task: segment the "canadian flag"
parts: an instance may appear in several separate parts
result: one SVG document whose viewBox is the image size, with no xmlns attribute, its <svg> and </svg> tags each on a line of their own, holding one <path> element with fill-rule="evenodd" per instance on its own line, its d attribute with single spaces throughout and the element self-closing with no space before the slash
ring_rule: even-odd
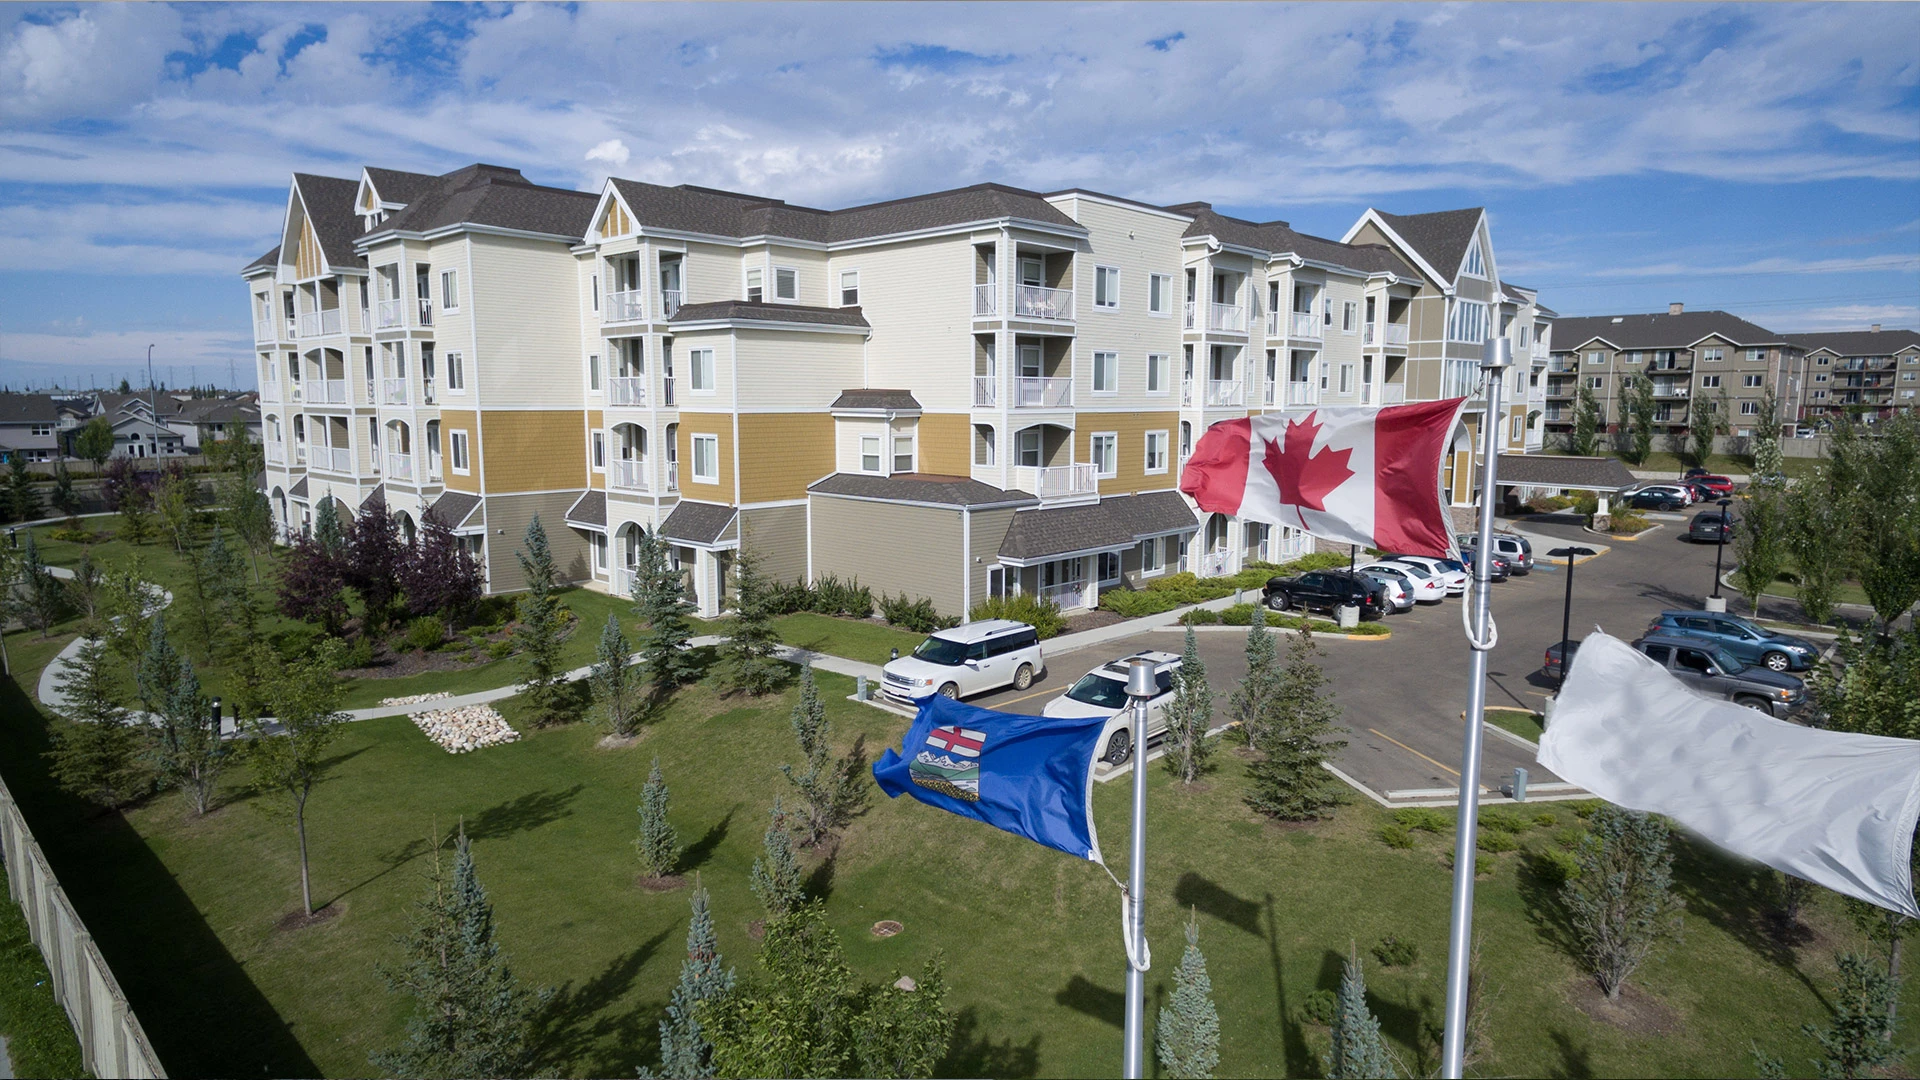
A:
<svg viewBox="0 0 1920 1080">
<path fill-rule="evenodd" d="M 1441 467 L 1466 400 L 1457 399 L 1373 408 L 1319 408 L 1224 421 L 1208 427 L 1182 471 L 1180 488 L 1204 510 L 1252 521 L 1297 527 L 1314 536 L 1398 553 L 1445 557 L 1453 548 L 1451 521 L 1441 491 Z"/>
</svg>

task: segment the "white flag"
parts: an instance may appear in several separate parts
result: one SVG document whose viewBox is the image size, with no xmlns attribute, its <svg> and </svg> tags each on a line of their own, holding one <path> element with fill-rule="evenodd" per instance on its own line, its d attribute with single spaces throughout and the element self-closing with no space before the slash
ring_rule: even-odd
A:
<svg viewBox="0 0 1920 1080">
<path fill-rule="evenodd" d="M 1918 741 L 1809 729 L 1732 703 L 1698 696 L 1657 663 L 1615 638 L 1597 632 L 1582 641 L 1538 749 L 1538 761 L 1554 773 L 1621 807 L 1663 814 L 1727 850 L 1864 901 L 1920 919 L 1909 862 L 1920 802 L 1920 745 Z"/>
</svg>

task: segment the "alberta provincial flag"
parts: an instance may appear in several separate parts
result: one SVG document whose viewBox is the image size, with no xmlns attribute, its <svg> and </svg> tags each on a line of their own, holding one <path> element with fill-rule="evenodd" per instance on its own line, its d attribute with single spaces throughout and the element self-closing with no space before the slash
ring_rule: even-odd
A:
<svg viewBox="0 0 1920 1080">
<path fill-rule="evenodd" d="M 1090 812 L 1093 755 L 1106 718 L 1064 719 L 996 712 L 933 694 L 921 707 L 898 752 L 889 748 L 872 768 L 877 783 L 892 798 L 905 793 L 928 805 L 980 821 L 1081 858 L 1102 862 Z"/>
</svg>

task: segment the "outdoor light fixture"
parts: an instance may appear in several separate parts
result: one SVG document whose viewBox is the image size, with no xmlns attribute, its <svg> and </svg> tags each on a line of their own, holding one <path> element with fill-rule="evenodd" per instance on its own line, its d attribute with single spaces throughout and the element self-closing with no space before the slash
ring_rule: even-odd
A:
<svg viewBox="0 0 1920 1080">
<path fill-rule="evenodd" d="M 1549 557 L 1567 559 L 1567 578 L 1563 611 L 1563 633 L 1561 645 L 1559 676 L 1556 692 L 1564 685 L 1569 664 L 1570 610 L 1574 561 L 1576 557 L 1592 556 L 1596 553 L 1590 548 L 1580 546 L 1554 548 L 1547 553 Z"/>
<path fill-rule="evenodd" d="M 1716 549 L 1716 558 L 1711 599 L 1721 600 L 1720 588 L 1722 559 L 1727 535 L 1730 530 L 1729 508 L 1731 503 L 1731 498 L 1722 498 L 1716 501 L 1721 513 L 1721 518 Z M 1719 610 L 1724 610 L 1723 602 Z"/>
</svg>

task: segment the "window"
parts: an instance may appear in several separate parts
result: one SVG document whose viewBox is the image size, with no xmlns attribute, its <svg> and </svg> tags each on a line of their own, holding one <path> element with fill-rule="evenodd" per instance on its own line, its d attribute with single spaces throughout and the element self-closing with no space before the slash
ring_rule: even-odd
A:
<svg viewBox="0 0 1920 1080">
<path fill-rule="evenodd" d="M 1701 386 L 1704 388 L 1718 388 L 1721 384 L 1721 377 L 1718 375 L 1706 375 L 1701 377 Z"/>
<path fill-rule="evenodd" d="M 1464 261 L 1463 272 L 1471 276 L 1480 277 L 1486 276 L 1485 266 L 1479 242 L 1476 238 L 1469 248 Z"/>
<path fill-rule="evenodd" d="M 1165 316 L 1171 314 L 1172 276 L 1163 274 L 1151 274 L 1149 284 L 1149 314 Z"/>
<path fill-rule="evenodd" d="M 892 473 L 910 473 L 915 471 L 915 454 L 914 437 L 909 434 L 896 434 L 893 439 L 893 450 Z"/>
<path fill-rule="evenodd" d="M 1042 440 L 1040 428 L 1034 427 L 1019 431 L 1017 438 L 1018 465 L 1024 467 L 1037 467 L 1041 465 Z"/>
<path fill-rule="evenodd" d="M 881 438 L 877 435 L 868 435 L 860 437 L 861 471 L 869 473 L 881 473 Z"/>
<path fill-rule="evenodd" d="M 996 431 L 991 425 L 974 425 L 974 465 L 991 466 L 996 462 Z"/>
<path fill-rule="evenodd" d="M 459 296 L 457 284 L 457 270 L 443 270 L 440 275 L 442 309 L 446 311 L 453 311 L 459 309 Z"/>
<path fill-rule="evenodd" d="M 858 306 L 860 302 L 859 295 L 859 278 L 858 271 L 845 271 L 840 274 L 841 306 Z"/>
<path fill-rule="evenodd" d="M 1821 373 L 1816 373 L 1813 379 L 1817 382 L 1824 382 L 1828 381 L 1828 374 L 1823 372 Z"/>
<path fill-rule="evenodd" d="M 1761 387 L 1763 383 L 1763 376 L 1759 374 L 1748 374 L 1743 376 L 1743 386 L 1750 388 L 1754 388 Z"/>
<path fill-rule="evenodd" d="M 1638 364 L 1642 362 L 1643 354 L 1639 351 L 1632 351 L 1626 354 L 1626 363 L 1631 364 Z"/>
<path fill-rule="evenodd" d="M 1598 390 L 1603 390 L 1605 385 L 1604 376 L 1592 376 L 1589 380 L 1588 384 L 1591 389 Z"/>
<path fill-rule="evenodd" d="M 1510 418 L 1509 442 L 1522 440 L 1524 433 L 1524 416 L 1515 415 Z"/>
<path fill-rule="evenodd" d="M 1165 473 L 1167 469 L 1167 455 L 1169 436 L 1167 430 L 1148 431 L 1145 435 L 1145 472 L 1151 474 Z"/>
<path fill-rule="evenodd" d="M 447 386 L 450 391 L 464 392 L 464 374 L 463 357 L 460 352 L 450 352 L 445 355 L 447 374 Z"/>
<path fill-rule="evenodd" d="M 592 467 L 597 470 L 603 470 L 605 466 L 605 448 L 604 431 L 593 431 L 591 437 Z"/>
<path fill-rule="evenodd" d="M 1353 365 L 1349 363 L 1340 364 L 1339 386 L 1339 393 L 1348 394 L 1352 392 L 1353 374 Z"/>
<path fill-rule="evenodd" d="M 49 437 L 53 435 L 54 431 L 53 425 L 47 424 L 36 424 L 32 426 L 31 435 L 41 437 Z"/>
<path fill-rule="evenodd" d="M 1326 391 L 1329 386 L 1329 362 L 1325 360 L 1321 360 L 1318 366 L 1319 370 L 1319 386 L 1322 391 Z"/>
<path fill-rule="evenodd" d="M 1342 326 L 1343 332 L 1352 333 L 1356 331 L 1358 318 L 1358 306 L 1356 302 L 1349 301 L 1343 303 Z"/>
<path fill-rule="evenodd" d="M 1146 391 L 1151 394 L 1166 393 L 1169 388 L 1167 378 L 1169 358 L 1166 354 L 1149 354 L 1147 358 L 1146 371 Z M 1912 373 L 1908 373 L 1908 378 L 1912 379 Z"/>
<path fill-rule="evenodd" d="M 1605 354 L 1600 351 L 1589 351 L 1586 355 L 1586 363 L 1590 366 L 1598 366 L 1605 364 Z"/>
<path fill-rule="evenodd" d="M 604 533 L 592 533 L 590 537 L 594 560 L 594 570 L 604 572 L 607 568 L 608 546 L 607 538 Z"/>
<path fill-rule="evenodd" d="M 1120 578 L 1120 572 L 1121 561 L 1118 552 L 1101 552 L 1098 556 L 1098 583 L 1117 582 Z"/>
<path fill-rule="evenodd" d="M 1815 390 L 1812 397 L 1816 400 L 1825 400 L 1828 395 L 1826 390 Z"/>
<path fill-rule="evenodd" d="M 695 434 L 691 439 L 693 462 L 692 460 L 693 479 L 699 482 L 718 483 L 718 436 L 709 434 Z"/>
<path fill-rule="evenodd" d="M 1741 415 L 1758 415 L 1759 411 L 1759 403 L 1751 401 L 1744 401 L 1740 403 L 1740 411 Z"/>
<path fill-rule="evenodd" d="M 1481 342 L 1486 338 L 1487 322 L 1487 305 L 1479 301 L 1456 300 L 1449 322 L 1448 331 L 1448 340 L 1473 343 Z"/>
<path fill-rule="evenodd" d="M 1702 350 L 1701 356 L 1703 361 L 1708 362 L 1719 362 L 1723 360 L 1724 356 L 1724 350 L 1719 348 L 1707 348 Z"/>
<path fill-rule="evenodd" d="M 1143 576 L 1157 574 L 1165 569 L 1163 541 L 1160 537 L 1141 542 L 1141 571 Z"/>
<path fill-rule="evenodd" d="M 597 312 L 599 309 L 599 303 L 598 274 L 590 275 L 590 282 L 591 304 L 592 310 Z"/>
<path fill-rule="evenodd" d="M 789 268 L 775 268 L 775 299 L 792 301 L 798 299 L 797 280 L 797 270 Z"/>
<path fill-rule="evenodd" d="M 1756 348 L 1747 350 L 1746 359 L 1751 362 L 1760 362 L 1765 361 L 1768 357 L 1767 350 Z"/>
<path fill-rule="evenodd" d="M 1117 393 L 1117 378 L 1118 354 L 1113 352 L 1094 352 L 1093 357 L 1093 392 L 1098 393 Z"/>
<path fill-rule="evenodd" d="M 1096 265 L 1094 306 L 1097 308 L 1114 309 L 1118 307 L 1119 299 L 1119 268 Z"/>
<path fill-rule="evenodd" d="M 591 354 L 588 359 L 589 363 L 589 390 L 596 391 L 601 390 L 600 371 L 600 358 L 598 354 Z"/>
<path fill-rule="evenodd" d="M 709 393 L 715 391 L 714 349 L 693 349 L 689 353 L 690 379 L 690 389 L 695 392 L 704 392 Z"/>
<path fill-rule="evenodd" d="M 451 470 L 457 474 L 468 474 L 470 470 L 468 454 L 468 433 L 464 431 L 451 431 L 449 435 L 449 453 Z"/>
<path fill-rule="evenodd" d="M 763 270 L 756 268 L 752 268 L 745 271 L 745 278 L 746 282 L 745 295 L 746 300 L 750 302 L 759 302 L 764 299 L 763 282 Z"/>
<path fill-rule="evenodd" d="M 1111 478 L 1117 476 L 1117 434 L 1111 432 L 1090 435 L 1090 456 L 1098 477 Z"/>
<path fill-rule="evenodd" d="M 1323 297 L 1322 302 L 1322 317 L 1323 325 L 1329 327 L 1333 325 L 1332 302 L 1331 297 Z"/>
<path fill-rule="evenodd" d="M 1906 372 L 1902 374 L 1902 381 L 1907 381 L 1911 382 L 1916 380 L 1916 372 Z"/>
<path fill-rule="evenodd" d="M 1816 362 L 1818 366 L 1827 366 L 1830 361 L 1830 356 L 1822 356 L 1818 357 Z"/>
</svg>

